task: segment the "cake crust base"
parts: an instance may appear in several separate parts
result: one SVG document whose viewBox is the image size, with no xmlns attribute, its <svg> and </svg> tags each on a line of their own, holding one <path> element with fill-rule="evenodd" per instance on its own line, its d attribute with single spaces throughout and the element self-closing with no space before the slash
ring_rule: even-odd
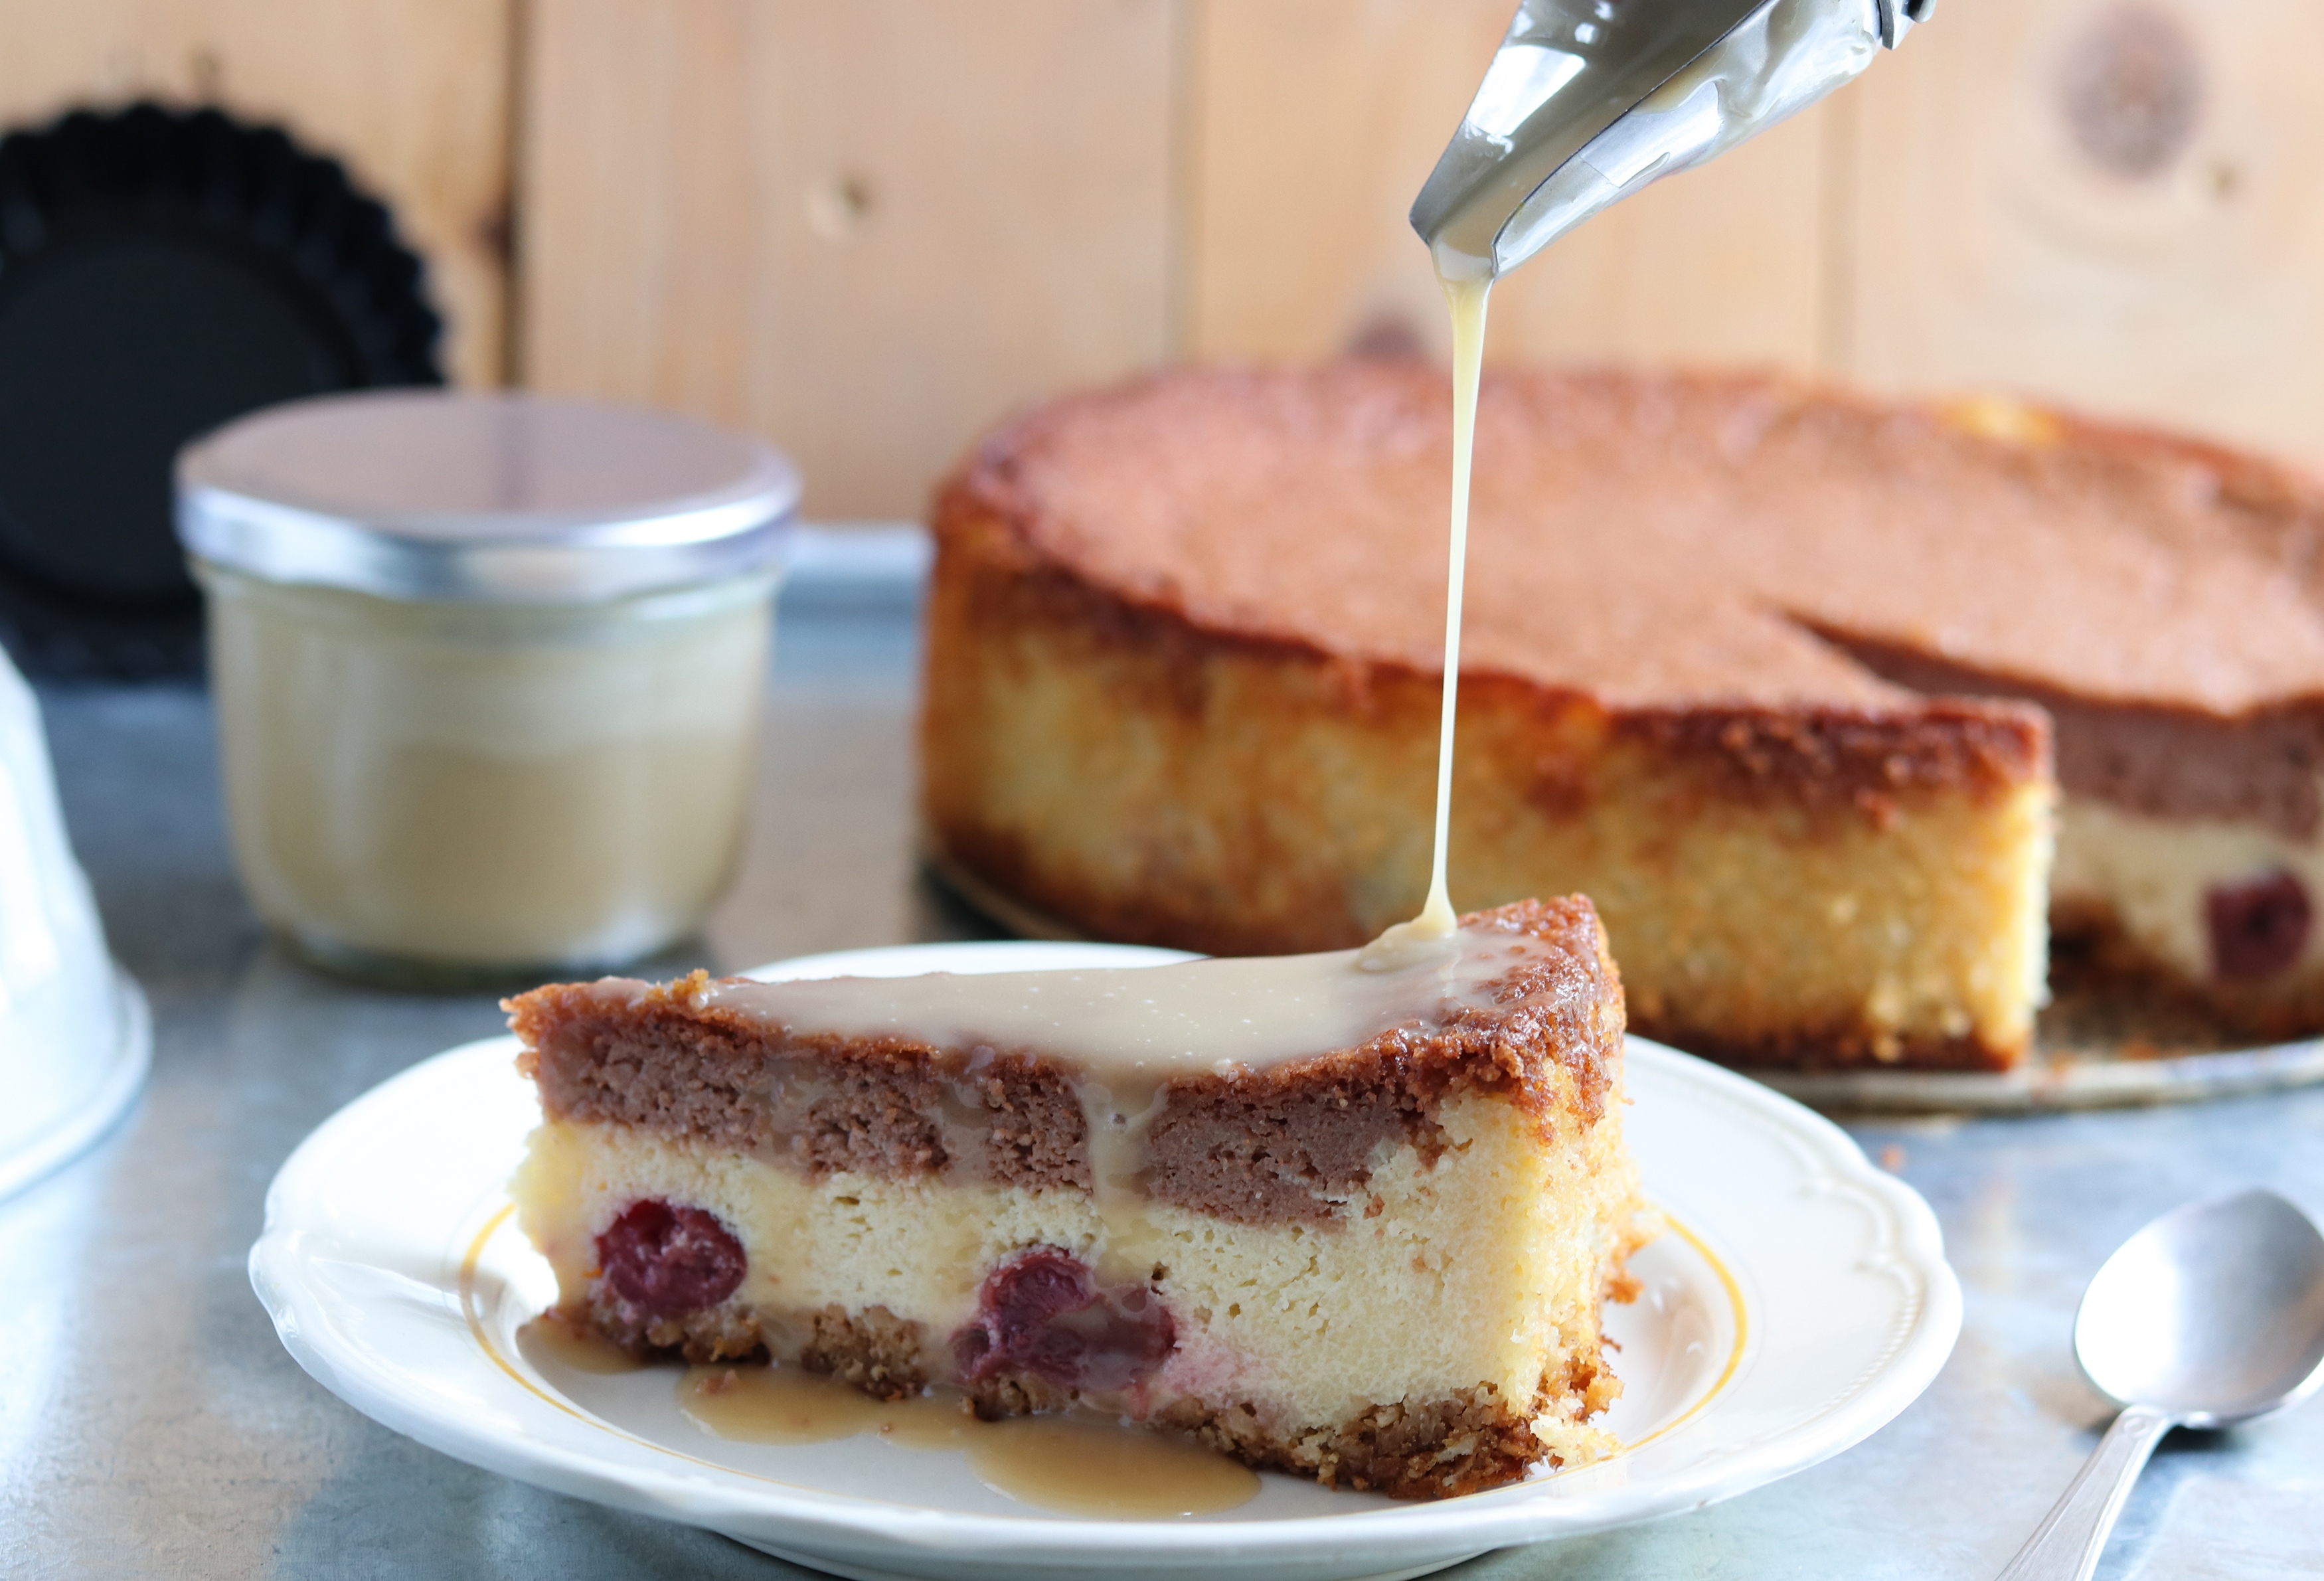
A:
<svg viewBox="0 0 2324 1581">
<path fill-rule="evenodd" d="M 1277 1468 L 1330 1485 L 1409 1499 L 1455 1496 L 1520 1481 L 1533 1465 L 1563 1465 L 1564 1457 L 1535 1429 L 1562 1401 L 1577 1420 L 1596 1415 L 1618 1397 L 1622 1386 L 1603 1364 L 1602 1341 L 1571 1360 L 1554 1391 L 1549 1379 L 1522 1408 L 1486 1384 L 1462 1389 L 1443 1398 L 1379 1405 L 1348 1421 L 1286 1428 L 1266 1422 L 1247 1406 L 1176 1399 L 1149 1419 L 1254 1468 Z M 648 1324 L 629 1320 L 614 1305 L 594 1299 L 567 1320 L 584 1324 L 642 1361 L 678 1355 L 691 1364 L 781 1362 L 833 1377 L 878 1400 L 896 1401 L 919 1395 L 930 1387 L 922 1327 L 876 1307 L 853 1314 L 834 1304 L 810 1313 L 773 1314 L 740 1303 Z M 1071 1409 L 1074 1397 L 1037 1375 L 1012 1372 L 980 1380 L 962 1390 L 964 1405 L 986 1421 Z M 1635 1282 L 1619 1271 L 1609 1280 L 1609 1299 L 1628 1299 Z"/>
<path fill-rule="evenodd" d="M 2172 967 L 2130 935 L 2109 905 L 2071 902 L 2052 906 L 2052 981 L 2059 989 L 2089 989 L 2119 996 L 2126 1001 L 2183 1012 L 2217 1028 L 2220 1040 L 2271 1041 L 2311 1037 L 2324 1022 L 2324 972 L 2309 970 L 2274 981 L 2249 983 L 2192 977 Z"/>
</svg>

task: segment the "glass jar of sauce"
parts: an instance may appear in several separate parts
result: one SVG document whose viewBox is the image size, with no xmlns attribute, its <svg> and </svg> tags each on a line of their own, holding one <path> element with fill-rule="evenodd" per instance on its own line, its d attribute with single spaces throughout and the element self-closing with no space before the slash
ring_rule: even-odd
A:
<svg viewBox="0 0 2324 1581">
<path fill-rule="evenodd" d="M 179 530 L 208 600 L 211 673 L 235 862 L 254 907 L 295 951 L 318 965 L 368 978 L 446 985 L 606 968 L 661 949 L 692 932 L 731 881 L 747 822 L 779 556 L 799 491 L 795 470 L 759 442 L 665 413 L 517 394 L 383 392 L 302 400 L 243 418 L 189 448 L 178 460 Z"/>
</svg>

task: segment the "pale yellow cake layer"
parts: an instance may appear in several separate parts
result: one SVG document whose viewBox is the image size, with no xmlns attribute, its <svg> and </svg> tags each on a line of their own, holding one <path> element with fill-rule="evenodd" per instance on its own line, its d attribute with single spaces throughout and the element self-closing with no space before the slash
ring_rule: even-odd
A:
<svg viewBox="0 0 2324 1581">
<path fill-rule="evenodd" d="M 1179 1346 L 1159 1378 L 1159 1399 L 1254 1400 L 1277 1419 L 1323 1425 L 1344 1421 L 1372 1403 L 1438 1399 L 1486 1383 L 1522 1406 L 1574 1355 L 1595 1355 L 1600 1284 L 1628 1250 L 1636 1182 L 1614 1118 L 1587 1130 L 1574 1123 L 1545 1149 L 1527 1116 L 1499 1100 L 1470 1096 L 1446 1103 L 1438 1118 L 1451 1144 L 1432 1167 L 1413 1146 L 1382 1144 L 1370 1181 L 1333 1226 L 1240 1224 L 1143 1199 L 1103 1222 L 1083 1193 L 807 1173 L 669 1136 L 615 1124 L 546 1123 L 538 1130 L 514 1188 L 526 1231 L 555 1267 L 565 1299 L 580 1301 L 595 1274 L 594 1238 L 634 1200 L 655 1197 L 710 1209 L 738 1235 L 750 1265 L 735 1300 L 776 1310 L 880 1308 L 921 1324 L 938 1345 L 971 1317 L 984 1272 L 1023 1246 L 1056 1244 L 1097 1266 L 1108 1280 L 1162 1271 L 1155 1284 L 1176 1320 Z M 1536 1430 L 1571 1462 L 1599 1453 L 1607 1442 L 1598 1429 L 1551 1419 Z"/>
</svg>

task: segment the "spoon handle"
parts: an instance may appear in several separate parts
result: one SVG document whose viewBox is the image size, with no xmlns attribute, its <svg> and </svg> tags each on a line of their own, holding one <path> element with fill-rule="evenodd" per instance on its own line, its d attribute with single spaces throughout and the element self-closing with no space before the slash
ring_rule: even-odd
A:
<svg viewBox="0 0 2324 1581">
<path fill-rule="evenodd" d="M 2152 1407 L 2134 1405 L 2121 1411 L 2067 1490 L 1997 1581 L 2089 1581 L 2127 1493 L 2161 1438 L 2174 1425 L 2170 1416 Z"/>
</svg>

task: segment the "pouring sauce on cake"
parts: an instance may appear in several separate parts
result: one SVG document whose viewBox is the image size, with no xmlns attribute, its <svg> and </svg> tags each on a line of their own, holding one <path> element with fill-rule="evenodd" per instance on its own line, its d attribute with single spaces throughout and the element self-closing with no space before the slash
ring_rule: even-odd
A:
<svg viewBox="0 0 2324 1581">
<path fill-rule="evenodd" d="M 1422 913 L 1360 950 L 1123 970 L 756 984 L 695 978 L 663 989 L 620 980 L 540 990 L 512 1003 L 548 1116 L 516 1188 L 528 1232 L 558 1269 L 563 1303 L 536 1327 L 545 1353 L 600 1371 L 607 1346 L 687 1354 L 681 1408 L 709 1432 L 745 1441 L 808 1443 L 877 1431 L 896 1442 L 964 1449 L 981 1479 L 1028 1502 L 1081 1513 L 1148 1519 L 1231 1508 L 1257 1491 L 1251 1473 L 1214 1452 L 1411 1497 L 1466 1492 L 1603 1455 L 1613 1440 L 1588 1422 L 1619 1390 L 1601 1362 L 1598 1309 L 1637 1241 L 1635 1171 L 1618 1137 L 1619 991 L 1595 917 L 1582 900 L 1460 919 L 1446 873 L 1470 463 L 1488 282 L 1446 282 L 1456 325 L 1456 429 L 1434 876 Z M 867 1207 L 881 1183 L 919 1199 Z M 815 1289 L 819 1262 L 857 1265 Z M 1181 1431 L 1122 1433 L 1130 1419 Z M 773 1366 L 718 1365 L 764 1352 Z"/>
<path fill-rule="evenodd" d="M 686 1413 L 722 1436 L 795 1444 L 877 1430 L 899 1442 L 964 1447 L 988 1483 L 1057 1509 L 1149 1516 L 1229 1507 L 1250 1494 L 1250 1475 L 1165 1437 L 1133 1441 L 1068 1411 L 1170 1427 L 1245 1462 L 1407 1497 L 1455 1495 L 1600 1456 L 1615 1445 L 1591 1420 L 1620 1390 L 1603 1363 L 1600 1301 L 1630 1289 L 1623 1263 L 1640 1239 L 1636 1173 L 1620 1137 L 1621 990 L 1594 910 L 1580 896 L 1460 917 L 1449 898 L 1448 855 L 1471 477 L 1487 300 L 1500 259 L 1496 219 L 1481 257 L 1433 245 L 1454 326 L 1454 435 L 1432 877 L 1422 911 L 1357 950 L 1110 971 L 775 983 L 605 981 L 540 989 L 510 1003 L 546 1116 L 514 1188 L 527 1232 L 557 1270 L 562 1315 L 633 1354 L 679 1352 L 696 1365 L 678 1386 Z M 1555 23 L 1587 43 L 1601 30 L 1549 0 L 1526 0 L 1499 59 L 1546 95 L 1591 64 L 1533 36 Z M 1694 6 L 1683 46 L 1655 34 L 1638 99 L 1705 53 L 1754 7 L 1723 0 Z M 1471 122 L 1509 92 L 1489 76 Z"/>
</svg>

